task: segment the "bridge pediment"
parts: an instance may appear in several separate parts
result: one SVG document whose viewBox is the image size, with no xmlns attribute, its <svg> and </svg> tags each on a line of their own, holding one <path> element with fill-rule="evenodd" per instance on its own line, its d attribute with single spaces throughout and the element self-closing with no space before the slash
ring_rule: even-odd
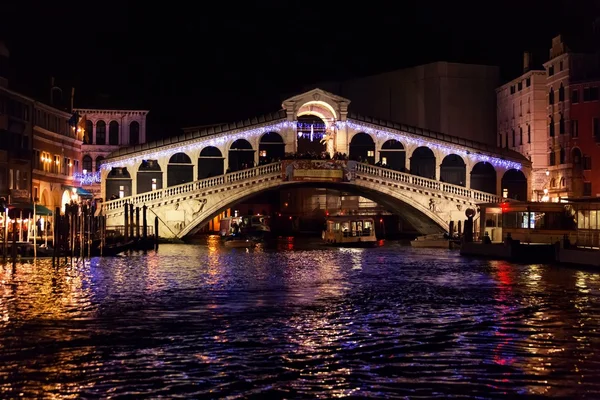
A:
<svg viewBox="0 0 600 400">
<path fill-rule="evenodd" d="M 345 121 L 348 111 L 350 100 L 326 91 L 317 88 L 307 92 L 294 96 L 283 101 L 282 106 L 286 111 L 289 121 L 295 121 L 298 116 L 307 115 L 315 115 L 321 118 L 327 123 L 331 123 L 337 121 Z"/>
</svg>

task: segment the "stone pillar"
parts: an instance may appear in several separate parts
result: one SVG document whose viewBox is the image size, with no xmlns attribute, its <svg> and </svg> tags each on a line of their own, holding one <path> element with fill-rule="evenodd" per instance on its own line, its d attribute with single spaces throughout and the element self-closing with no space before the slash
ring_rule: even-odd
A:
<svg viewBox="0 0 600 400">
<path fill-rule="evenodd" d="M 106 200 L 106 181 L 109 171 L 109 170 L 103 168 L 100 170 L 101 174 L 101 198 L 105 200 Z"/>
<path fill-rule="evenodd" d="M 92 125 L 92 132 L 89 133 L 89 136 L 90 144 L 96 144 L 96 122 L 93 122 Z"/>
<path fill-rule="evenodd" d="M 496 169 L 496 192 L 498 196 L 502 197 L 502 178 L 504 174 L 505 170 L 502 168 L 498 167 L 498 169 Z M 509 195 L 510 197 L 510 192 Z"/>
<path fill-rule="evenodd" d="M 138 163 L 127 167 L 131 177 L 131 193 L 132 197 L 136 195 L 137 195 L 137 174 L 141 163 Z"/>
</svg>

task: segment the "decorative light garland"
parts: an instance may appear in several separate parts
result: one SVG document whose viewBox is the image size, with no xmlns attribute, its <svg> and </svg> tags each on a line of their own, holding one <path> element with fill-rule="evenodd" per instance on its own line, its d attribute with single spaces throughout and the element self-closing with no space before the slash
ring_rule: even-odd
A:
<svg viewBox="0 0 600 400">
<path fill-rule="evenodd" d="M 227 142 L 259 136 L 269 132 L 278 131 L 287 128 L 297 129 L 297 121 L 283 121 L 278 123 L 244 131 L 233 134 L 226 132 L 183 145 L 167 145 L 166 149 L 143 154 L 138 156 L 132 155 L 123 159 L 103 163 L 101 169 L 110 170 L 115 167 L 121 167 L 138 164 L 145 160 L 168 157 L 180 152 L 184 153 L 209 146 L 218 146 Z M 334 124 L 338 130 L 346 127 L 384 139 L 394 139 L 398 141 L 440 150 L 452 154 L 456 154 L 476 162 L 486 162 L 500 168 L 522 170 L 522 163 L 508 160 L 468 150 L 462 147 L 439 143 L 407 133 L 397 133 L 375 128 L 349 120 L 344 122 L 338 121 Z M 82 181 L 95 183 L 98 178 L 94 177 L 80 177 Z M 304 132 L 299 133 L 304 137 Z M 86 175 L 100 174 L 96 173 Z"/>
<path fill-rule="evenodd" d="M 425 138 L 421 138 L 416 135 L 412 135 L 404 133 L 396 133 L 374 128 L 348 120 L 344 122 L 340 121 L 336 122 L 336 127 L 340 129 L 346 126 L 354 130 L 362 132 L 384 139 L 394 139 L 403 142 L 435 149 L 441 150 L 447 153 L 456 154 L 470 159 L 476 162 L 486 162 L 491 164 L 496 167 L 521 170 L 523 164 L 513 161 L 474 152 L 477 150 L 470 151 L 461 147 L 432 142 Z"/>
<path fill-rule="evenodd" d="M 101 181 L 101 175 L 100 171 L 96 171 L 98 172 L 85 173 L 87 174 L 79 173 L 74 173 L 73 176 L 81 185 L 91 185 L 102 182 Z"/>
</svg>

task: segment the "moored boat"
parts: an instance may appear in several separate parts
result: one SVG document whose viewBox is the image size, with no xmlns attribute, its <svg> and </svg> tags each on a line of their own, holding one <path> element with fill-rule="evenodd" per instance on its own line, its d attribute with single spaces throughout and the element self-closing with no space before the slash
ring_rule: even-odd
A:
<svg viewBox="0 0 600 400">
<path fill-rule="evenodd" d="M 366 246 L 374 246 L 378 243 L 375 232 L 375 226 L 373 218 L 362 216 L 334 216 L 328 218 L 326 222 L 326 228 L 322 233 L 322 238 L 325 244 L 329 245 L 349 247 Z"/>
</svg>

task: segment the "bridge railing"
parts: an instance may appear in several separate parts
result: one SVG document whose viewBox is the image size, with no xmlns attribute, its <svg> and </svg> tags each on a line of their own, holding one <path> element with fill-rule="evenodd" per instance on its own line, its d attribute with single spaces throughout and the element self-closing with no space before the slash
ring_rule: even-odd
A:
<svg viewBox="0 0 600 400">
<path fill-rule="evenodd" d="M 475 201 L 488 203 L 501 201 L 500 197 L 496 195 L 476 190 L 466 188 L 461 186 L 422 177 L 385 168 L 360 163 L 356 165 L 356 173 L 359 174 L 361 173 L 370 176 L 377 176 L 385 179 L 433 190 L 439 191 L 456 196 L 459 196 L 475 200 Z"/>
<path fill-rule="evenodd" d="M 281 161 L 270 164 L 217 176 L 166 188 L 119 199 L 104 202 L 105 212 L 122 209 L 126 202 L 130 204 L 144 204 L 167 198 L 178 196 L 203 189 L 209 189 L 227 184 L 246 180 L 250 178 L 281 172 Z M 371 176 L 375 176 L 394 181 L 441 192 L 470 199 L 479 202 L 497 202 L 502 200 L 499 196 L 455 185 L 397 171 L 360 163 L 356 167 L 356 173 Z"/>
<path fill-rule="evenodd" d="M 275 173 L 281 171 L 281 162 L 278 162 L 249 169 L 238 171 L 215 177 L 208 178 L 162 189 L 122 198 L 105 202 L 104 207 L 105 211 L 119 210 L 123 208 L 126 202 L 130 204 L 143 204 L 170 197 L 177 196 L 203 189 L 207 189 L 227 184 L 245 180 L 251 178 Z"/>
</svg>

